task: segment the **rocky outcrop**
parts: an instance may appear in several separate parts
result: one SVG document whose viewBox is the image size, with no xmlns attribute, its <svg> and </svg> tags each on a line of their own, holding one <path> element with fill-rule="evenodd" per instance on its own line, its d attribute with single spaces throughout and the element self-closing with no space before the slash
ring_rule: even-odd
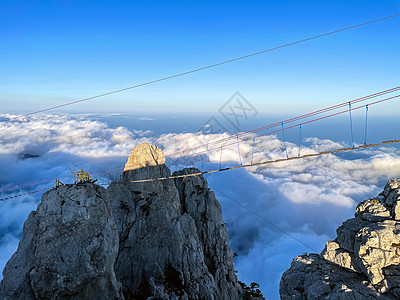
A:
<svg viewBox="0 0 400 300">
<path fill-rule="evenodd" d="M 233 265 L 233 254 L 229 248 L 227 232 L 223 221 L 221 208 L 212 191 L 208 189 L 206 180 L 201 176 L 146 182 L 131 182 L 150 178 L 169 177 L 171 172 L 164 164 L 125 172 L 121 182 L 113 182 L 108 188 L 113 206 L 113 213 L 120 235 L 120 247 L 118 257 L 115 265 L 116 275 L 122 284 L 124 293 L 126 299 L 136 299 L 141 291 L 141 286 L 149 285 L 147 296 L 156 296 L 165 299 L 241 299 L 242 291 L 236 277 Z M 196 169 L 186 169 L 172 175 L 200 172 Z"/>
<path fill-rule="evenodd" d="M 283 274 L 280 285 L 281 299 L 400 299 L 400 179 L 388 181 L 382 193 L 378 197 L 361 202 L 356 209 L 355 218 L 345 221 L 337 230 L 337 238 L 333 241 L 328 241 L 325 248 L 320 255 L 314 254 L 304 254 L 294 259 L 290 268 Z"/>
<path fill-rule="evenodd" d="M 23 300 L 38 299 L 123 299 L 121 285 L 116 279 L 114 269 L 114 263 L 118 253 L 118 232 L 111 214 L 111 208 L 108 194 L 105 189 L 93 184 L 61 186 L 44 194 L 41 201 L 36 210 L 31 213 L 24 225 L 23 234 L 17 250 L 5 266 L 3 273 L 3 280 L 0 286 L 0 300 L 19 299 Z"/>
<path fill-rule="evenodd" d="M 134 147 L 131 153 L 125 166 L 124 171 L 132 170 L 144 167 L 165 164 L 165 157 L 161 149 L 156 146 L 147 143 L 143 143 Z"/>
<path fill-rule="evenodd" d="M 0 286 L 0 299 L 146 299 L 150 297 L 165 299 L 244 299 L 244 294 L 237 280 L 233 264 L 233 254 L 229 248 L 227 230 L 223 221 L 221 207 L 214 194 L 208 187 L 206 180 L 201 176 L 148 181 L 139 181 L 145 179 L 171 177 L 170 170 L 163 164 L 159 164 L 164 158 L 154 146 L 143 144 L 134 148 L 127 164 L 146 166 L 125 171 L 119 181 L 112 182 L 106 190 L 92 183 L 60 186 L 44 194 L 36 212 L 32 212 L 25 224 L 23 236 L 17 251 L 7 264 L 3 272 L 4 278 Z M 172 174 L 179 175 L 200 172 L 192 167 Z"/>
</svg>

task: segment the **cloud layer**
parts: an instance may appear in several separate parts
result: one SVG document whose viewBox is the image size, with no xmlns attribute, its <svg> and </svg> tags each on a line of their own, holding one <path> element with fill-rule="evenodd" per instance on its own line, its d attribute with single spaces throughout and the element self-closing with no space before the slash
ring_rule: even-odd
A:
<svg viewBox="0 0 400 300">
<path fill-rule="evenodd" d="M 206 175 L 210 185 L 216 188 L 215 192 L 223 207 L 223 213 L 229 232 L 231 247 L 239 255 L 235 260 L 241 281 L 258 282 L 268 299 L 278 299 L 278 289 L 281 273 L 288 268 L 292 259 L 297 255 L 314 250 L 321 251 L 326 240 L 334 237 L 336 228 L 346 219 L 352 216 L 356 203 L 379 193 L 387 179 L 400 176 L 400 150 L 394 147 L 377 147 L 336 155 L 329 155 Z M 228 138 L 228 134 L 203 135 L 198 133 L 173 133 L 154 136 L 148 131 L 131 131 L 123 127 L 111 128 L 105 123 L 90 119 L 90 116 L 40 115 L 17 121 L 0 123 L 0 197 L 51 186 L 51 181 L 19 190 L 1 191 L 5 188 L 44 179 L 59 178 L 65 181 L 71 181 L 71 175 L 67 174 L 75 166 L 97 173 L 122 167 L 133 147 L 143 141 L 161 146 L 167 155 L 198 146 L 197 151 L 204 151 L 207 147 L 201 146 L 217 139 Z M 266 136 L 244 142 L 221 149 L 219 145 L 209 147 L 208 155 L 205 154 L 167 161 L 172 171 L 188 166 L 196 166 L 203 170 L 236 165 L 240 163 L 260 162 L 286 157 L 284 145 L 276 136 Z M 16 248 L 22 232 L 22 226 L 30 211 L 34 210 L 40 198 L 40 193 L 0 202 L 0 268 L 2 269 Z M 338 142 L 313 137 L 302 140 L 301 154 L 337 149 L 347 145 Z M 108 183 L 109 179 L 120 174 L 118 171 L 95 175 L 101 183 Z M 288 156 L 298 156 L 298 145 L 286 141 Z M 269 222 L 277 226 L 288 234 L 274 228 Z M 247 210 L 235 203 L 231 198 L 245 206 Z M 29 158 L 20 154 L 39 156 Z M 3 120 L 12 116 L 3 114 Z M 185 155 L 192 154 L 186 151 Z"/>
</svg>

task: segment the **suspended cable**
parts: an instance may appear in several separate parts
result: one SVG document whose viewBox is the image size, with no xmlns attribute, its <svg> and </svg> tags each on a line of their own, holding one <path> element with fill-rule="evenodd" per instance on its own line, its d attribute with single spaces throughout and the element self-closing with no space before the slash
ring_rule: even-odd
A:
<svg viewBox="0 0 400 300">
<path fill-rule="evenodd" d="M 350 129 L 351 135 L 352 145 L 353 149 L 355 145 L 354 141 L 353 128 L 352 121 L 351 104 L 349 101 L 348 106 L 349 104 L 349 108 L 350 124 Z"/>
<path fill-rule="evenodd" d="M 29 186 L 37 185 L 52 181 L 56 180 L 54 179 L 56 178 L 49 178 L 51 179 L 46 179 L 34 182 L 17 185 L 4 188 L 0 189 L 0 193 L 17 189 L 25 188 Z"/>
<path fill-rule="evenodd" d="M 345 110 L 325 116 L 311 120 L 303 122 L 302 125 L 311 123 L 335 116 L 345 113 L 348 113 L 348 109 L 345 109 Z M 391 97 L 376 101 L 368 104 L 369 106 L 387 101 L 400 97 L 400 95 L 396 95 Z M 278 130 L 273 131 L 263 134 L 257 135 L 257 137 L 261 137 L 273 134 L 282 131 L 282 129 L 278 129 Z M 287 127 L 283 129 L 286 130 L 297 127 L 301 124 L 297 124 Z M 205 152 L 203 151 L 204 152 L 199 152 L 192 154 L 187 155 L 185 156 L 190 156 L 199 155 Z M 364 107 L 365 106 L 360 106 L 356 107 L 352 107 L 351 110 L 357 110 Z M 236 142 L 231 142 L 233 143 L 226 144 L 222 147 L 227 147 L 236 144 Z M 253 139 L 251 138 L 246 138 L 239 141 L 244 142 Z M 209 150 L 213 150 L 216 148 L 212 148 Z"/>
<path fill-rule="evenodd" d="M 400 86 L 390 89 L 386 90 L 376 93 L 360 98 L 356 99 L 326 108 L 322 109 L 306 114 L 283 121 L 269 125 L 249 131 L 243 133 L 239 133 L 238 136 L 245 135 L 243 134 L 253 133 L 259 130 L 276 127 L 276 125 L 286 124 L 297 120 L 301 120 L 307 117 L 330 111 L 342 107 L 346 105 L 350 102 L 354 104 L 359 102 L 364 101 L 390 93 L 400 90 Z M 36 185 L 46 182 L 54 180 L 53 178 L 40 181 L 19 185 L 14 186 L 1 189 L 0 192 L 12 190 L 22 188 L 27 186 Z M 92 176 L 97 176 L 106 174 L 108 172 L 121 172 L 125 167 L 121 167 L 119 168 L 113 169 L 106 171 L 94 173 Z M 302 125 L 313 122 L 347 112 L 348 110 L 326 116 L 302 123 Z M 370 105 L 371 105 L 386 101 L 399 97 L 399 95 L 392 97 L 388 98 L 367 104 L 368 110 Z M 257 136 L 260 137 L 273 134 L 278 132 L 282 130 L 278 130 L 270 132 L 263 134 Z M 194 153 L 187 155 L 179 156 L 184 157 L 199 155 L 204 153 L 204 151 Z M 165 155 L 166 159 L 170 159 L 171 161 L 173 155 L 180 153 L 182 153 L 182 151 L 176 153 Z M 232 138 L 232 136 L 227 138 L 217 140 L 219 141 L 210 142 L 210 144 L 227 140 Z M 301 125 L 295 125 L 284 128 L 287 130 Z M 194 147 L 183 150 L 183 152 L 192 150 L 198 148 Z M 236 143 L 229 143 L 231 144 L 226 144 L 220 147 L 226 147 L 232 145 Z M 250 138 L 239 140 L 243 142 L 250 140 Z M 350 109 L 355 110 L 365 106 L 361 106 Z M 206 146 L 208 153 L 208 142 Z M 202 144 L 200 147 L 205 147 Z M 364 139 L 364 144 L 366 141 Z"/>
<path fill-rule="evenodd" d="M 238 134 L 237 136 L 237 141 L 238 151 L 239 161 L 242 166 L 242 162 L 240 150 L 240 144 Z"/>
<path fill-rule="evenodd" d="M 244 168 L 261 165 L 267 165 L 290 160 L 294 160 L 315 157 L 330 154 L 361 149 L 366 148 L 373 147 L 395 143 L 400 143 L 400 140 L 389 140 L 378 143 L 362 145 L 352 148 L 342 148 L 334 150 L 310 154 L 299 156 L 295 156 L 287 158 L 267 161 L 257 163 L 242 165 L 226 168 L 200 172 L 192 173 L 188 174 L 176 175 L 167 177 L 153 178 L 136 180 L 130 181 L 133 183 L 138 183 L 158 181 L 195 176 L 220 172 Z M 18 195 L 10 196 L 11 197 L 0 198 L 0 202 L 1 201 L 22 196 L 27 195 L 46 190 L 52 189 L 54 187 L 51 187 L 30 192 Z"/>
<path fill-rule="evenodd" d="M 348 101 L 342 103 L 325 108 L 321 109 L 305 114 L 285 120 L 261 127 L 248 131 L 237 134 L 240 136 L 252 134 L 258 131 L 269 129 L 280 126 L 282 122 L 285 124 L 305 119 L 306 118 L 338 109 L 342 107 L 347 106 L 349 101 Z M 350 101 L 353 104 L 364 101 L 391 93 L 398 91 L 400 91 L 400 86 L 398 86 L 393 88 L 372 94 L 359 98 Z M 232 139 L 236 137 L 236 135 L 216 140 L 208 143 L 209 145 L 223 142 L 224 141 Z M 172 160 L 174 156 L 182 154 L 182 150 L 174 153 L 165 156 Z M 192 150 L 200 148 L 204 146 L 203 144 L 198 146 L 189 148 L 184 150 Z"/>
<path fill-rule="evenodd" d="M 288 232 L 272 223 L 262 216 L 256 212 L 252 210 L 246 206 L 237 201 L 232 197 L 228 196 L 228 195 L 209 183 L 208 182 L 208 186 L 222 195 L 231 200 L 246 210 L 262 220 L 263 221 L 273 227 L 277 230 L 287 235 L 298 242 L 315 252 L 319 252 L 318 251 L 303 242 Z"/>
<path fill-rule="evenodd" d="M 5 198 L 0 198 L 0 201 L 2 201 L 10 199 L 15 198 L 22 196 L 28 195 L 39 192 L 52 189 L 54 187 L 49 187 L 51 188 L 47 188 L 34 191 L 21 194 L 12 196 L 4 197 Z"/>
<path fill-rule="evenodd" d="M 285 136 L 284 131 L 285 133 L 283 122 L 282 123 L 282 134 L 284 146 L 285 151 L 287 159 L 288 158 L 289 158 L 286 145 Z"/>
<path fill-rule="evenodd" d="M 366 108 L 365 121 L 365 130 L 364 145 L 368 144 L 367 143 L 367 128 L 368 122 L 367 124 L 368 118 L 368 105 L 366 105 L 365 108 Z"/>
<path fill-rule="evenodd" d="M 195 173 L 187 174 L 177 175 L 166 177 L 155 178 L 144 180 L 137 180 L 131 181 L 132 183 L 149 182 L 160 180 L 167 180 L 171 179 L 189 177 L 194 176 L 214 173 L 232 170 L 237 169 L 245 168 L 253 166 L 273 164 L 275 163 L 282 162 L 290 160 L 294 160 L 307 158 L 330 154 L 361 149 L 366 148 L 373 147 L 395 143 L 400 143 L 400 140 L 389 140 L 378 143 L 374 144 L 361 145 L 353 148 L 342 148 L 334 150 L 321 152 L 299 156 L 292 156 L 292 157 L 273 160 L 266 161 L 257 163 L 242 165 L 220 169 L 218 169 L 207 171 L 200 171 Z"/>
<path fill-rule="evenodd" d="M 315 111 L 295 117 L 279 122 L 258 128 L 245 132 L 237 134 L 240 136 L 251 134 L 257 131 L 263 130 L 269 128 L 280 126 L 282 122 L 285 124 L 304 119 L 305 118 L 330 111 L 340 108 L 340 107 L 348 105 L 348 102 L 344 102 L 339 104 Z M 400 86 L 398 86 L 393 88 L 372 94 L 359 98 L 349 101 L 354 104 L 359 102 L 364 101 L 394 92 L 400 90 Z M 204 147 L 204 145 L 194 147 L 190 148 L 174 153 L 165 156 L 167 160 L 178 159 L 173 157 L 178 154 L 183 153 L 183 157 L 187 157 L 184 153 L 186 151 L 190 152 L 197 148 Z M 125 168 L 123 167 L 118 168 L 106 171 L 94 173 L 92 176 L 97 176 L 102 175 L 108 172 L 120 172 Z M 228 140 L 236 137 L 236 135 L 214 141 L 208 144 L 213 144 Z M 23 187 L 25 185 L 18 185 L 16 186 L 8 187 L 1 190 L 0 191 L 18 189 Z M 34 185 L 47 181 L 51 181 L 55 179 L 53 178 L 40 181 L 26 184 L 25 186 Z M 204 153 L 203 151 L 198 153 L 193 153 L 189 156 L 192 156 Z M 229 144 L 222 147 L 228 146 L 233 144 Z M 274 133 L 280 130 L 273 132 Z M 267 135 L 272 133 L 268 133 Z"/>
<path fill-rule="evenodd" d="M 300 124 L 299 127 L 299 136 L 298 151 L 298 156 L 300 156 L 301 139 L 301 134 L 302 124 Z"/>
<path fill-rule="evenodd" d="M 251 166 L 253 163 L 253 157 L 254 153 L 255 141 L 255 136 L 253 139 L 252 151 L 251 158 Z"/>
<path fill-rule="evenodd" d="M 220 161 L 219 168 L 221 168 L 222 162 L 222 147 L 221 145 L 220 152 Z"/>
<path fill-rule="evenodd" d="M 246 55 L 227 60 L 217 63 L 195 69 L 162 78 L 132 86 L 101 94 L 87 98 L 82 99 L 50 107 L 18 116 L 11 119 L 12 120 L 47 111 L 91 100 L 110 95 L 145 86 L 168 80 L 204 70 L 212 68 L 237 61 L 269 52 L 315 39 L 348 30 L 362 26 L 381 21 L 393 18 L 400 16 L 400 14 L 393 15 L 377 19 L 366 22 L 343 28 L 314 36 L 279 46 L 256 52 Z M 0 122 L 4 122 L 2 119 Z"/>
</svg>

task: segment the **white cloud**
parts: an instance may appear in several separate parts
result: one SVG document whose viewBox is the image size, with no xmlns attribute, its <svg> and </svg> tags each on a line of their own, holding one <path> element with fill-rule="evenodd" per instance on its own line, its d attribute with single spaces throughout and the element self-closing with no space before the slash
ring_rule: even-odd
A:
<svg viewBox="0 0 400 300">
<path fill-rule="evenodd" d="M 295 203 L 305 203 L 321 205 L 322 203 L 327 202 L 334 204 L 339 206 L 352 207 L 354 201 L 349 197 L 334 193 L 324 193 L 325 188 L 320 188 L 319 186 L 312 184 L 307 184 L 296 182 L 287 182 L 282 184 L 279 188 L 280 193 L 291 201 Z"/>
<path fill-rule="evenodd" d="M 180 158 L 178 168 L 195 165 L 203 170 L 238 165 L 240 160 L 244 163 L 259 162 L 286 157 L 284 145 L 276 136 L 265 136 L 256 139 L 254 145 L 252 139 L 240 143 L 240 157 L 237 145 L 231 145 L 221 150 L 219 145 L 211 145 L 212 140 L 228 138 L 228 134 L 202 135 L 198 133 L 172 133 L 155 136 L 149 131 L 130 131 L 125 127 L 110 128 L 107 124 L 79 115 L 36 115 L 22 120 L 0 123 L 0 188 L 55 177 L 70 181 L 72 176 L 67 174 L 75 165 L 94 173 L 122 167 L 134 145 L 144 142 L 155 144 L 163 148 L 164 152 L 168 155 L 193 147 L 199 147 L 194 151 L 184 151 L 185 155 L 207 150 L 204 144 L 210 143 L 209 153 L 193 157 Z M 318 251 L 322 250 L 325 240 L 334 237 L 336 228 L 346 219 L 352 216 L 357 202 L 376 195 L 388 179 L 400 176 L 400 151 L 394 147 L 377 147 L 352 152 L 284 162 L 206 175 L 209 183 L 235 199 L 265 219 L 283 229 Z M 231 248 L 240 255 L 236 260 L 241 280 L 259 282 L 268 299 L 276 299 L 280 275 L 288 267 L 294 257 L 310 249 L 275 229 L 255 215 L 242 208 L 223 195 L 215 192 L 223 208 L 224 218 L 228 225 Z M 30 211 L 35 208 L 40 197 L 35 193 L 30 196 L 0 202 L 0 269 L 4 265 L 17 246 L 23 223 Z M 305 154 L 336 149 L 346 146 L 342 143 L 314 137 L 303 140 L 301 153 Z M 286 141 L 289 156 L 298 156 L 298 145 Z M 37 158 L 19 159 L 18 153 L 41 155 Z M 169 159 L 168 163 L 173 172 L 177 167 L 177 161 Z M 101 182 L 106 182 L 106 175 L 97 176 Z M 33 189 L 51 186 L 49 182 Z M 225 140 L 224 145 L 231 144 L 234 140 Z M 13 117 L 4 114 L 0 118 Z M 13 194 L 21 192 L 16 189 Z"/>
</svg>

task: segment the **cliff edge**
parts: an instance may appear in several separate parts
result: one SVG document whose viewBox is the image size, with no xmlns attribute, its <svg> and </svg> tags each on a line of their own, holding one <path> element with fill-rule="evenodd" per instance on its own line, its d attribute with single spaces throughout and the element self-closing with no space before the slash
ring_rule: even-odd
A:
<svg viewBox="0 0 400 300">
<path fill-rule="evenodd" d="M 107 189 L 92 183 L 63 185 L 45 193 L 37 209 L 30 214 L 24 225 L 23 235 L 17 250 L 5 266 L 0 287 L 0 299 L 144 299 L 242 299 L 246 297 L 237 279 L 233 264 L 233 254 L 229 247 L 227 230 L 223 221 L 221 207 L 214 194 L 208 187 L 207 182 L 202 176 L 140 182 L 135 181 L 172 176 L 165 163 L 165 158 L 161 150 L 148 144 L 142 144 L 135 148 L 120 179 L 111 183 Z M 187 174 L 199 171 L 190 167 L 174 174 Z"/>
<path fill-rule="evenodd" d="M 400 179 L 388 181 L 383 191 L 378 197 L 361 202 L 356 208 L 355 217 L 344 222 L 337 230 L 337 238 L 332 241 L 328 241 L 325 248 L 320 255 L 316 254 L 304 254 L 294 259 L 290 268 L 283 274 L 280 284 L 280 291 L 281 299 L 363 299 L 400 299 Z"/>
</svg>

